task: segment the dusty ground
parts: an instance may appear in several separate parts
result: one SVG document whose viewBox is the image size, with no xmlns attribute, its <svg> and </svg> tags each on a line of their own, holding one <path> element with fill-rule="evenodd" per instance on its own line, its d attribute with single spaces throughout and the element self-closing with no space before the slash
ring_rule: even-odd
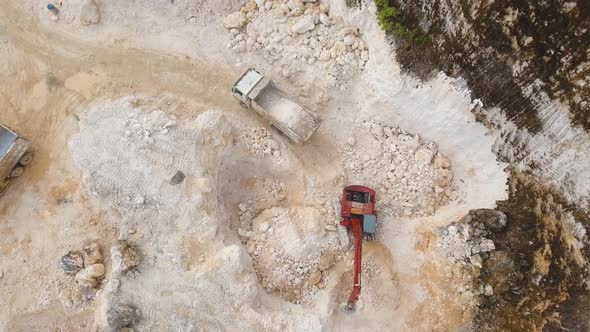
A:
<svg viewBox="0 0 590 332">
<path fill-rule="evenodd" d="M 150 93 L 173 90 L 175 95 L 192 96 L 194 89 L 200 89 L 197 105 L 208 105 L 212 102 L 230 112 L 242 110 L 228 98 L 215 97 L 209 94 L 232 84 L 233 77 L 231 73 L 189 59 L 166 55 L 158 55 L 147 51 L 111 48 L 95 48 L 79 40 L 65 39 L 40 29 L 35 19 L 25 18 L 10 6 L 5 6 L 2 13 L 3 39 L 2 73 L 5 84 L 2 88 L 2 121 L 17 129 L 34 142 L 35 162 L 28 170 L 27 181 L 15 181 L 2 201 L 2 293 L 9 296 L 2 296 L 2 329 L 22 330 L 59 328 L 63 330 L 88 330 L 94 321 L 92 307 L 68 313 L 64 322 L 64 310 L 59 301 L 60 294 L 72 284 L 59 270 L 59 257 L 85 239 L 95 239 L 105 246 L 117 238 L 117 229 L 103 218 L 104 212 L 93 204 L 80 182 L 80 171 L 75 165 L 67 148 L 67 142 L 70 135 L 78 130 L 77 114 L 85 109 L 92 100 L 146 92 Z M 191 112 L 184 108 L 176 114 L 181 118 L 191 117 Z M 49 259 L 38 260 L 34 257 L 44 257 Z"/>
<path fill-rule="evenodd" d="M 478 299 L 475 294 L 459 293 L 451 285 L 461 285 L 463 276 L 435 244 L 438 228 L 460 218 L 472 208 L 492 208 L 497 200 L 506 198 L 506 173 L 491 151 L 494 141 L 469 111 L 476 104 L 460 84 L 441 75 L 426 84 L 400 74 L 371 11 L 348 10 L 342 1 L 331 1 L 330 17 L 344 26 L 355 25 L 366 42 L 370 59 L 359 69 L 330 81 L 323 70 L 303 65 L 288 76 L 281 65 L 273 65 L 257 52 L 236 53 L 226 47 L 230 32 L 223 27 L 223 17 L 240 7 L 239 1 L 216 4 L 178 0 L 161 8 L 137 8 L 137 4 L 100 1 L 101 23 L 87 27 L 78 25 L 79 1 L 65 2 L 57 22 L 37 1 L 9 2 L 0 7 L 0 106 L 0 120 L 32 140 L 36 159 L 23 177 L 13 182 L 0 203 L 0 314 L 0 329 L 10 331 L 52 330 L 77 331 L 112 328 L 103 311 L 114 299 L 129 301 L 141 311 L 141 319 L 132 325 L 138 331 L 221 329 L 272 330 L 453 330 L 469 327 Z M 340 309 L 351 287 L 351 251 L 336 238 L 332 202 L 346 183 L 360 181 L 388 182 L 353 171 L 366 162 L 375 170 L 384 171 L 383 157 L 394 140 L 413 141 L 448 158 L 454 177 L 448 193 L 431 200 L 428 207 L 401 206 L 396 192 L 385 186 L 377 188 L 383 204 L 379 240 L 366 246 L 363 294 L 355 314 L 343 314 Z M 267 72 L 322 120 L 322 126 L 305 146 L 295 146 L 256 115 L 243 109 L 230 95 L 230 87 L 246 67 L 255 67 Z M 59 265 L 60 257 L 94 239 L 101 245 L 107 270 L 99 292 L 80 293 L 75 281 L 64 274 Z M 153 149 L 129 138 L 112 120 L 136 111 L 139 122 L 156 110 L 177 118 L 170 135 L 157 134 Z M 111 273 L 109 249 L 118 238 L 135 242 L 146 256 L 136 275 L 119 278 Z M 397 166 L 404 177 L 395 183 L 402 193 L 419 191 L 412 183 L 417 178 L 434 193 L 433 176 L 443 168 L 419 164 L 400 141 L 396 141 L 406 164 Z M 139 175 L 158 180 L 187 162 L 187 181 L 180 187 L 184 196 L 169 188 L 170 197 L 153 192 L 154 182 L 140 182 Z M 276 233 L 252 239 L 239 234 L 275 207 L 289 212 L 289 217 L 269 218 Z M 288 253 L 285 270 L 296 274 L 294 282 L 268 286 L 276 263 L 263 255 L 273 249 Z M 232 128 L 223 135 L 207 126 L 208 110 L 218 111 Z M 253 146 L 252 130 L 268 129 L 271 155 Z M 168 137 L 191 137 L 189 159 L 185 150 L 163 148 Z M 115 170 L 122 181 L 112 180 L 109 165 L 126 159 L 133 150 L 139 158 Z M 300 286 L 314 269 L 322 269 L 322 283 Z M 133 200 L 141 193 L 141 208 L 121 201 L 125 194 Z M 336 257 L 327 269 L 319 267 L 326 252 Z M 372 155 L 371 145 L 383 145 L 383 155 Z M 357 139 L 353 145 L 346 142 L 352 131 Z"/>
</svg>

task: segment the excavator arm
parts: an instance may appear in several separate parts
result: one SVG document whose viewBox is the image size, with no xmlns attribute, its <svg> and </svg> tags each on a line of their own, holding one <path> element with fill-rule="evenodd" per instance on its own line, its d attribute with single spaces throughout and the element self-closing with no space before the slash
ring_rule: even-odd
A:
<svg viewBox="0 0 590 332">
<path fill-rule="evenodd" d="M 354 245 L 355 249 L 354 260 L 354 283 L 353 288 L 346 305 L 346 309 L 350 311 L 354 310 L 355 304 L 359 297 L 361 292 L 361 278 L 362 256 L 362 245 L 363 235 L 362 224 L 362 220 L 358 218 L 353 218 L 351 221 L 351 228 L 354 238 Z"/>
</svg>

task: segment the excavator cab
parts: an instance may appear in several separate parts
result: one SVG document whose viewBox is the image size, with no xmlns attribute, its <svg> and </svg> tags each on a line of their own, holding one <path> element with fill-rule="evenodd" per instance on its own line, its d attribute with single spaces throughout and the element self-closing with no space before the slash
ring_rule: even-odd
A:
<svg viewBox="0 0 590 332">
<path fill-rule="evenodd" d="M 360 220 L 364 237 L 368 241 L 374 240 L 376 231 L 377 221 L 376 215 L 374 214 L 375 198 L 375 191 L 367 187 L 361 186 L 346 186 L 343 191 L 343 195 L 341 205 L 342 208 L 341 213 L 341 225 L 349 227 L 353 217 L 361 219 Z"/>
<path fill-rule="evenodd" d="M 370 194 L 366 192 L 352 191 L 346 191 L 346 200 L 361 203 L 369 203 L 370 201 Z"/>
</svg>

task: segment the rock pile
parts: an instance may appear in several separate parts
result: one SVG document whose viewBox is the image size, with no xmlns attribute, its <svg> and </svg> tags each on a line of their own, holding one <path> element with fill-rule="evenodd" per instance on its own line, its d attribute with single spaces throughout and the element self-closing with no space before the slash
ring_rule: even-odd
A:
<svg viewBox="0 0 590 332">
<path fill-rule="evenodd" d="M 458 194 L 452 182 L 453 176 L 449 160 L 438 152 L 437 146 L 433 143 L 423 143 L 418 136 L 410 134 L 398 128 L 382 125 L 373 121 L 368 121 L 363 124 L 364 129 L 371 134 L 360 137 L 352 137 L 341 147 L 344 157 L 344 166 L 350 182 L 363 183 L 377 191 L 378 199 L 378 209 L 396 216 L 423 216 L 432 215 L 438 207 L 458 198 Z"/>
<path fill-rule="evenodd" d="M 87 289 L 93 289 L 98 287 L 104 278 L 105 274 L 105 267 L 103 263 L 103 257 L 99 246 L 96 242 L 92 242 L 85 246 L 82 251 L 71 251 L 61 258 L 61 267 L 67 275 L 75 276 L 75 280 L 80 287 Z M 141 261 L 141 255 L 138 249 L 133 245 L 123 240 L 119 240 L 111 247 L 112 271 L 115 277 L 121 276 L 138 266 Z"/>
<path fill-rule="evenodd" d="M 176 121 L 175 117 L 164 113 L 160 111 L 147 114 L 141 112 L 139 109 L 134 112 L 128 114 L 128 119 L 123 121 L 122 124 L 125 128 L 124 134 L 126 140 L 141 141 L 147 144 L 153 144 L 156 139 L 165 137 L 176 125 Z"/>
<path fill-rule="evenodd" d="M 289 75 L 291 69 L 305 65 L 315 65 L 322 73 L 326 73 L 325 78 L 336 86 L 345 87 L 345 77 L 352 75 L 355 71 L 364 69 L 365 65 L 369 58 L 369 53 L 366 42 L 362 39 L 357 28 L 343 25 L 339 20 L 332 20 L 329 16 L 329 7 L 328 3 L 312 2 L 304 2 L 297 0 L 290 0 L 284 3 L 280 1 L 260 1 L 247 3 L 240 12 L 229 14 L 224 21 L 224 26 L 230 30 L 228 47 L 237 53 L 246 52 L 252 52 L 261 53 L 268 62 L 275 63 L 286 68 L 282 73 Z"/>
<path fill-rule="evenodd" d="M 140 264 L 141 260 L 141 254 L 135 246 L 123 240 L 118 240 L 111 248 L 112 270 L 113 275 L 99 300 L 100 306 L 97 322 L 101 326 L 100 330 L 118 332 L 129 329 L 125 331 L 133 331 L 131 327 L 141 319 L 141 313 L 135 306 L 120 299 L 119 293 L 120 277 Z M 105 270 L 103 263 L 103 257 L 99 246 L 95 241 L 83 247 L 82 251 L 71 251 L 62 257 L 61 262 L 62 268 L 66 274 L 73 275 L 80 289 L 84 291 L 98 288 L 104 278 Z M 81 297 L 79 291 L 74 291 L 69 293 L 65 293 L 63 301 L 70 306 L 76 301 L 75 297 Z"/>
<path fill-rule="evenodd" d="M 284 190 L 286 185 L 280 181 L 268 178 L 260 178 L 256 177 L 254 180 L 254 185 L 253 192 L 257 193 L 255 198 L 238 204 L 240 225 L 238 231 L 239 235 L 247 234 L 248 230 L 252 228 L 252 221 L 257 214 L 261 211 L 272 207 L 282 205 L 285 198 Z"/>
<path fill-rule="evenodd" d="M 346 181 L 344 181 L 343 177 L 337 177 L 327 188 L 323 185 L 322 180 L 316 176 L 307 176 L 305 179 L 305 189 L 304 204 L 307 206 L 314 207 L 324 212 L 325 220 L 325 230 L 330 231 L 335 231 L 340 230 L 338 226 L 340 221 L 340 200 L 342 187 Z M 342 249 L 345 250 L 348 248 L 348 237 L 346 234 L 346 230 L 344 229 L 345 238 L 342 239 L 341 243 L 343 244 Z"/>
<path fill-rule="evenodd" d="M 239 137 L 239 141 L 246 150 L 256 155 L 260 156 L 271 157 L 276 160 L 279 161 L 281 157 L 281 153 L 279 145 L 274 139 L 272 134 L 267 129 L 260 127 L 251 127 L 243 130 Z"/>
<path fill-rule="evenodd" d="M 87 289 L 93 289 L 98 287 L 104 277 L 105 272 L 105 268 L 102 262 L 102 256 L 99 245 L 95 242 L 92 242 L 84 247 L 82 251 L 71 251 L 69 252 L 61 258 L 61 267 L 67 275 L 75 276 L 76 283 L 81 287 Z"/>
<path fill-rule="evenodd" d="M 452 263 L 467 277 L 464 279 L 465 283 L 456 285 L 456 290 L 468 296 L 477 295 L 482 295 L 489 296 L 493 295 L 493 289 L 491 285 L 482 283 L 478 281 L 484 260 L 490 258 L 490 254 L 496 249 L 494 242 L 489 237 L 492 232 L 501 232 L 506 226 L 507 220 L 506 215 L 499 211 L 486 209 L 471 210 L 467 215 L 460 220 L 451 224 L 440 231 L 438 242 L 439 247 L 443 250 Z"/>
<path fill-rule="evenodd" d="M 337 255 L 336 251 L 338 240 L 334 233 L 329 233 L 324 230 L 321 223 L 322 215 L 318 210 L 312 208 L 290 209 L 275 207 L 262 211 L 252 222 L 252 229 L 247 231 L 242 238 L 253 260 L 256 273 L 263 287 L 269 292 L 277 292 L 285 299 L 294 303 L 299 303 L 305 298 L 309 298 L 319 289 L 325 287 L 322 282 L 323 274 L 333 265 Z"/>
<path fill-rule="evenodd" d="M 245 14 L 241 12 L 234 12 L 226 17 L 223 21 L 225 27 L 229 29 L 239 29 L 243 27 L 247 22 L 247 19 Z"/>
</svg>

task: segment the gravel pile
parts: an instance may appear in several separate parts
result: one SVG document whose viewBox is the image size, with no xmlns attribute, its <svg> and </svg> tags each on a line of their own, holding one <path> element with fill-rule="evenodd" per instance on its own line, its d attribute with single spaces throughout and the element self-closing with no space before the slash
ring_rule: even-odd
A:
<svg viewBox="0 0 590 332">
<path fill-rule="evenodd" d="M 259 156 L 270 157 L 279 162 L 281 159 L 281 154 L 280 147 L 276 140 L 274 139 L 272 134 L 267 129 L 260 127 L 248 127 L 243 129 L 243 130 L 240 134 L 238 142 L 244 149 L 255 155 Z"/>
<path fill-rule="evenodd" d="M 291 0 L 285 3 L 281 1 L 260 1 L 247 3 L 240 11 L 228 15 L 224 21 L 225 27 L 229 29 L 229 40 L 227 47 L 237 53 L 250 52 L 262 55 L 269 63 L 296 70 L 300 67 L 313 65 L 314 70 L 319 70 L 332 85 L 342 88 L 347 88 L 346 79 L 351 77 L 356 71 L 363 70 L 369 57 L 366 41 L 359 35 L 359 31 L 356 27 L 344 25 L 340 20 L 333 20 L 329 15 L 329 5 L 319 2 L 310 2 L 304 3 L 298 0 Z M 285 74 L 289 73 L 289 69 L 285 69 Z"/>
<path fill-rule="evenodd" d="M 382 211 L 395 216 L 416 217 L 432 215 L 438 207 L 458 198 L 459 193 L 455 189 L 450 162 L 447 158 L 439 153 L 437 146 L 433 143 L 425 143 L 416 135 L 412 135 L 398 128 L 382 125 L 373 121 L 364 123 L 356 136 L 350 136 L 346 143 L 342 148 L 344 164 L 350 183 L 360 183 L 376 189 L 378 197 L 378 208 Z"/>
<path fill-rule="evenodd" d="M 440 230 L 438 245 L 443 251 L 457 270 L 464 275 L 463 283 L 458 283 L 452 286 L 459 292 L 466 296 L 474 296 L 482 295 L 489 296 L 493 295 L 493 288 L 491 285 L 482 283 L 479 279 L 484 260 L 490 258 L 490 253 L 497 249 L 494 243 L 490 238 L 491 232 L 501 232 L 506 226 L 507 222 L 507 218 L 505 214 L 499 211 L 486 209 L 480 209 L 478 210 L 472 210 L 464 217 L 460 220 L 451 224 Z"/>
<path fill-rule="evenodd" d="M 317 291 L 325 286 L 322 280 L 328 269 L 333 265 L 339 245 L 338 233 L 326 229 L 328 219 L 322 210 L 311 207 L 299 208 L 285 208 L 284 193 L 285 185 L 275 180 L 265 179 L 256 179 L 255 190 L 260 194 L 254 199 L 238 204 L 240 225 L 238 235 L 252 258 L 257 276 L 264 289 L 269 293 L 274 292 L 280 295 L 283 299 L 295 303 L 309 302 Z"/>
</svg>

